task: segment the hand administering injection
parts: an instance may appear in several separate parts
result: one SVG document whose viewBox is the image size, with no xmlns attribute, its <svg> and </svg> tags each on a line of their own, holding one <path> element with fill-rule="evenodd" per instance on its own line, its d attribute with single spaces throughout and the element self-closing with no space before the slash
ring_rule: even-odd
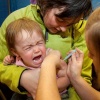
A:
<svg viewBox="0 0 100 100">
<path fill-rule="evenodd" d="M 84 56 L 83 52 L 77 48 L 76 48 L 74 52 L 73 54 L 72 52 L 72 56 L 68 59 L 68 63 L 67 74 L 70 79 L 73 79 L 79 77 L 81 74 L 82 65 Z"/>
</svg>

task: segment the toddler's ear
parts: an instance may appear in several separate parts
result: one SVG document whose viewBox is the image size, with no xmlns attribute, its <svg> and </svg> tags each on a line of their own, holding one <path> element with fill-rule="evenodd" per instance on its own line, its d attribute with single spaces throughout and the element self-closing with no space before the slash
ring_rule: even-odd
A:
<svg viewBox="0 0 100 100">
<path fill-rule="evenodd" d="M 21 57 L 20 56 L 16 56 L 17 61 L 21 60 Z"/>
<path fill-rule="evenodd" d="M 12 48 L 11 49 L 12 54 L 18 58 L 20 58 L 20 57 L 16 50 Z"/>
</svg>

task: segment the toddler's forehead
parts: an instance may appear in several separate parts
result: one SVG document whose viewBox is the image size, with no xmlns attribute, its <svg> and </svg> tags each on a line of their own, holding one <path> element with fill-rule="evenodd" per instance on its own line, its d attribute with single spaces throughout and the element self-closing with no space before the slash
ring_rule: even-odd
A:
<svg viewBox="0 0 100 100">
<path fill-rule="evenodd" d="M 27 31 L 23 30 L 22 31 L 17 34 L 16 34 L 15 39 L 16 43 L 18 41 L 26 40 L 25 39 L 31 38 L 31 34 Z"/>
<path fill-rule="evenodd" d="M 35 30 L 32 31 L 22 30 L 22 32 L 20 32 L 16 35 L 15 40 L 15 41 L 19 42 L 24 41 L 31 41 L 31 38 L 34 42 L 35 38 L 39 40 L 40 39 L 44 39 L 44 36 L 42 32 Z"/>
</svg>

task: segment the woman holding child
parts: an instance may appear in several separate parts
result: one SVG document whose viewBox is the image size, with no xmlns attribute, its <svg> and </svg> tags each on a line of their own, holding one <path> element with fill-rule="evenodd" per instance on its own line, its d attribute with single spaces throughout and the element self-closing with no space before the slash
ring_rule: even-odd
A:
<svg viewBox="0 0 100 100">
<path fill-rule="evenodd" d="M 1 27 L 0 32 L 0 57 L 0 67 L 1 65 L 0 76 L 1 82 L 4 83 L 12 89 L 12 90 L 20 93 L 24 91 L 23 86 L 29 93 L 33 94 L 32 95 L 36 93 L 37 86 L 39 74 L 39 70 L 38 69 L 36 70 L 35 71 L 36 74 L 31 74 L 34 73 L 33 70 L 27 70 L 24 68 L 15 66 L 15 65 L 4 66 L 2 63 L 3 59 L 8 53 L 8 52 L 5 40 L 5 34 L 6 28 L 10 22 L 20 18 L 25 17 L 29 18 L 39 23 L 43 31 L 46 38 L 46 47 L 49 48 L 55 49 L 60 51 L 63 59 L 69 51 L 75 49 L 76 47 L 80 49 L 84 52 L 84 61 L 82 69 L 82 74 L 81 74 L 88 83 L 91 84 L 91 66 L 92 62 L 87 56 L 88 52 L 85 41 L 84 34 L 84 29 L 86 24 L 86 20 L 83 19 L 88 16 L 91 11 L 92 11 L 91 2 L 90 0 L 45 0 L 37 0 L 37 5 L 30 5 L 24 8 L 18 10 L 9 15 L 4 22 Z M 68 100 L 76 100 L 80 99 L 77 94 L 74 88 L 73 88 L 71 84 L 68 88 Z M 8 73 L 9 72 L 8 78 L 6 74 Z M 14 71 L 17 70 L 16 72 Z"/>
</svg>

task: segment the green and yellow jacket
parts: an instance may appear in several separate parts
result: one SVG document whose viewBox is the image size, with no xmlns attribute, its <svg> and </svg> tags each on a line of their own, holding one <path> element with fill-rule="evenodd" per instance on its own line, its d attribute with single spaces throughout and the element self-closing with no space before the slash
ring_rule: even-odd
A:
<svg viewBox="0 0 100 100">
<path fill-rule="evenodd" d="M 66 32 L 61 32 L 55 35 L 48 32 L 47 32 L 44 24 L 39 12 L 39 7 L 31 4 L 32 5 L 30 5 L 26 7 L 16 11 L 10 14 L 5 20 L 2 25 L 0 29 L 0 82 L 1 82 L 7 85 L 11 90 L 21 93 L 21 92 L 18 87 L 19 85 L 19 83 L 20 77 L 22 73 L 25 69 L 25 68 L 19 66 L 19 67 L 15 65 L 4 66 L 2 62 L 5 56 L 8 55 L 8 52 L 5 39 L 5 33 L 7 25 L 11 22 L 15 20 L 23 17 L 27 17 L 39 23 L 43 31 L 43 32 L 46 36 L 46 47 L 49 48 L 55 49 L 60 51 L 63 57 L 64 58 L 69 51 L 76 48 L 76 47 L 80 49 L 84 52 L 84 61 L 82 69 L 82 74 L 81 74 L 87 82 L 91 85 L 91 78 L 92 80 L 91 73 L 91 65 L 92 61 L 88 58 L 88 52 L 85 41 L 84 33 L 84 29 L 86 24 L 86 20 L 81 20 L 77 23 L 68 29 L 67 28 Z M 71 85 L 68 89 L 69 99 L 67 100 L 80 100 L 80 99 L 72 86 Z"/>
</svg>

